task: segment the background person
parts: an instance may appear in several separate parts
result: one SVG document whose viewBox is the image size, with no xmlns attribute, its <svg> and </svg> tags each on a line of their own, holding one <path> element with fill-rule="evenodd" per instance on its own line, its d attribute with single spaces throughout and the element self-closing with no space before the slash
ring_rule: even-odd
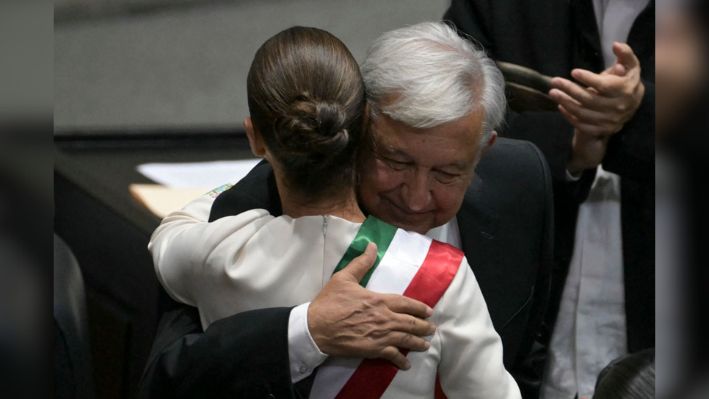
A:
<svg viewBox="0 0 709 399">
<path fill-rule="evenodd" d="M 654 283 L 654 240 L 654 1 L 643 0 L 611 1 L 602 0 L 552 1 L 532 3 L 513 0 L 490 2 L 471 0 L 454 0 L 444 17 L 486 49 L 494 59 L 528 67 L 553 77 L 549 95 L 558 105 L 558 112 L 534 112 L 512 113 L 503 135 L 532 141 L 543 151 L 555 179 L 555 255 L 550 306 L 542 339 L 550 345 L 542 398 L 586 398 L 592 395 L 597 374 L 609 361 L 623 354 L 654 346 Z"/>
</svg>

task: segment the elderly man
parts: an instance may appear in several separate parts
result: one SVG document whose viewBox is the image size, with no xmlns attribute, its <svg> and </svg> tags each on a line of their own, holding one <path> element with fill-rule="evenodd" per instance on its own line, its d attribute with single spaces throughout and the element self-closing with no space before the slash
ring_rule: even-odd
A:
<svg viewBox="0 0 709 399">
<path fill-rule="evenodd" d="M 386 33 L 374 42 L 362 67 L 371 111 L 372 146 L 362 157 L 358 198 L 364 210 L 388 222 L 457 246 L 465 252 L 478 281 L 494 325 L 503 340 L 505 365 L 521 385 L 527 384 L 523 363 L 528 360 L 546 303 L 551 253 L 551 178 L 541 153 L 530 143 L 501 139 L 496 141 L 495 127 L 501 123 L 505 110 L 502 75 L 487 56 L 443 23 L 424 23 Z M 356 279 L 349 276 L 334 278 L 313 302 L 290 309 L 272 309 L 232 316 L 200 335 L 196 313 L 183 312 L 163 325 L 142 385 L 146 393 L 180 395 L 202 393 L 219 394 L 307 395 L 309 376 L 327 356 L 383 357 L 406 369 L 406 361 L 391 353 L 392 346 L 422 350 L 417 335 L 425 335 L 428 325 L 413 317 L 394 314 L 399 312 L 425 318 L 425 311 L 413 303 L 397 307 L 397 298 L 354 289 Z M 270 166 L 263 162 L 233 188 L 221 194 L 213 204 L 210 220 L 256 208 L 267 208 L 273 215 L 282 213 Z M 394 323 L 381 325 L 382 315 L 394 317 Z M 290 382 L 298 383 L 296 391 L 290 390 Z M 407 319 L 411 328 L 399 323 Z M 238 353 L 236 361 L 229 353 Z"/>
</svg>

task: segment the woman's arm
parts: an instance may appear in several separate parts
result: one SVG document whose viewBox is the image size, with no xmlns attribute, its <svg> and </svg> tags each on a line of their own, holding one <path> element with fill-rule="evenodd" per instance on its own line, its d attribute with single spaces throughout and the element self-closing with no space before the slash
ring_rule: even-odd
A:
<svg viewBox="0 0 709 399">
<path fill-rule="evenodd" d="M 441 360 L 439 366 L 439 375 L 442 389 L 448 398 L 521 398 L 520 391 L 511 375 L 505 369 L 503 363 L 503 350 L 500 338 L 494 329 L 483 297 L 476 280 L 465 258 L 464 258 L 454 279 L 434 311 L 439 313 L 437 333 L 441 341 Z"/>
<path fill-rule="evenodd" d="M 212 262 L 218 261 L 229 262 L 262 225 L 272 218 L 267 211 L 261 209 L 253 210 L 234 216 L 226 217 L 211 223 L 207 222 L 215 194 L 211 192 L 194 200 L 178 211 L 172 213 L 166 217 L 152 235 L 148 248 L 152 254 L 156 273 L 161 284 L 172 298 L 188 305 L 197 306 L 199 290 L 204 288 L 202 281 L 204 273 L 199 272 L 207 263 L 208 259 Z"/>
</svg>

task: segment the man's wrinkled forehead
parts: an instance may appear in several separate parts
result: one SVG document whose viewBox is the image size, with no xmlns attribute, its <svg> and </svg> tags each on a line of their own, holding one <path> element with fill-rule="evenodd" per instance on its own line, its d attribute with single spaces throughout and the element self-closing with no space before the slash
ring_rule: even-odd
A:
<svg viewBox="0 0 709 399">
<path fill-rule="evenodd" d="M 468 122 L 463 125 L 466 132 L 465 137 L 476 141 L 484 136 L 484 122 L 485 114 L 484 109 L 475 106 L 470 113 L 459 119 L 444 123 L 437 126 L 422 128 L 412 126 L 403 121 L 399 120 L 383 111 L 375 103 L 370 103 L 370 114 L 368 120 L 369 129 L 375 141 L 385 139 L 398 129 L 396 128 L 419 133 L 424 134 L 435 129 L 439 129 L 464 120 Z M 382 128 L 384 124 L 387 128 Z"/>
<path fill-rule="evenodd" d="M 386 116 L 379 118 L 372 123 L 372 135 L 375 155 L 397 155 L 399 160 L 406 159 L 413 161 L 417 160 L 432 166 L 439 166 L 444 165 L 461 169 L 468 169 L 477 162 L 481 153 L 480 149 L 482 132 L 480 119 L 481 115 L 471 114 L 459 120 L 432 128 L 413 128 L 401 122 L 395 121 Z"/>
<path fill-rule="evenodd" d="M 375 152 L 384 151 L 395 151 L 405 145 L 407 143 L 398 143 L 401 139 L 398 137 L 397 130 L 404 129 L 412 129 L 401 122 L 394 120 L 388 116 L 378 115 L 370 118 L 370 130 Z M 384 119 L 388 120 L 388 123 L 383 123 Z"/>
</svg>

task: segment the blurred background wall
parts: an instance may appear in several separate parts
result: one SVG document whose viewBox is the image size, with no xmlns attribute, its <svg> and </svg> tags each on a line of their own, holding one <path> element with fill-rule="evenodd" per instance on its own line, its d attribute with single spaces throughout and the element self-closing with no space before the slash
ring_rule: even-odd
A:
<svg viewBox="0 0 709 399">
<path fill-rule="evenodd" d="M 358 60 L 362 60 L 371 41 L 385 31 L 426 20 L 439 20 L 449 4 L 447 0 L 236 0 L 55 0 L 54 85 L 55 104 L 54 121 L 56 131 L 137 127 L 239 127 L 247 114 L 246 75 L 256 49 L 269 37 L 283 29 L 295 25 L 315 26 L 329 31 L 342 39 Z"/>
</svg>

